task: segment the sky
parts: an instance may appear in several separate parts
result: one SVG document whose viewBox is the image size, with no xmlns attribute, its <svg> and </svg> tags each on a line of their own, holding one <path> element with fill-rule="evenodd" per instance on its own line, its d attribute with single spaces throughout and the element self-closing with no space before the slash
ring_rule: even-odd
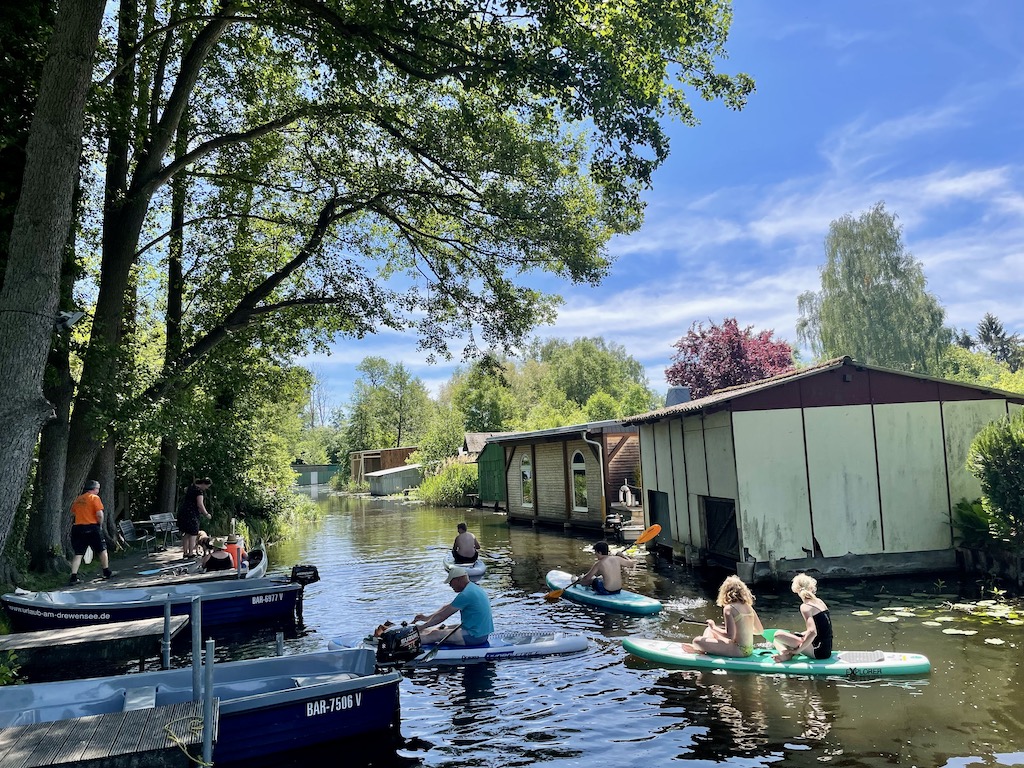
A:
<svg viewBox="0 0 1024 768">
<path fill-rule="evenodd" d="M 543 276 L 528 277 L 529 284 L 564 297 L 555 325 L 537 328 L 536 336 L 568 339 L 599 336 L 620 344 L 644 365 L 653 390 L 664 394 L 674 343 L 697 321 L 707 324 L 735 316 L 741 325 L 770 330 L 796 347 L 797 296 L 805 290 L 818 290 L 829 223 L 845 214 L 859 215 L 881 200 L 902 226 L 904 247 L 923 265 L 929 288 L 947 312 L 947 325 L 973 330 L 986 312 L 995 313 L 1009 332 L 1024 332 L 1024 45 L 1024 2 L 1012 0 L 966 3 L 943 0 L 846 0 L 824 3 L 790 0 L 734 0 L 734 18 L 721 71 L 752 75 L 757 89 L 742 112 L 697 100 L 697 128 L 667 122 L 672 154 L 654 176 L 642 229 L 609 243 L 614 266 L 601 287 L 575 286 Z M 403 364 L 434 393 L 449 379 L 457 363 L 428 365 L 412 336 L 386 333 L 359 341 L 340 340 L 329 355 L 310 355 L 298 362 L 316 371 L 333 406 L 347 404 L 359 361 L 372 354 Z"/>
</svg>

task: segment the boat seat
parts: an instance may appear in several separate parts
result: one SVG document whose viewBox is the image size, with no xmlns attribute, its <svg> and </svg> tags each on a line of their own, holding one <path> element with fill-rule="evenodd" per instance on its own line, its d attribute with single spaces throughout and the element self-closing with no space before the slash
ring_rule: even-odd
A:
<svg viewBox="0 0 1024 768">
<path fill-rule="evenodd" d="M 127 711 L 154 708 L 156 706 L 157 694 L 157 686 L 142 686 L 125 690 L 125 698 L 123 706 L 123 711 Z"/>
<path fill-rule="evenodd" d="M 851 663 L 875 663 L 884 661 L 885 657 L 882 651 L 879 650 L 875 651 L 844 651 L 839 653 L 838 657 L 842 662 Z"/>
<path fill-rule="evenodd" d="M 295 687 L 301 688 L 317 684 L 335 681 L 341 679 L 357 679 L 359 675 L 349 672 L 339 672 L 337 673 L 332 673 L 291 677 Z"/>
</svg>

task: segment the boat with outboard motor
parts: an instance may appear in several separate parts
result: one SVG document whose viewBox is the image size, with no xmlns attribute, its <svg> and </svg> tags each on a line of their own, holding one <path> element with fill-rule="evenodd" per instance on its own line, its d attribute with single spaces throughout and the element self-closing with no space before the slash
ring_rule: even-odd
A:
<svg viewBox="0 0 1024 768">
<path fill-rule="evenodd" d="M 415 625 L 404 624 L 386 629 L 380 636 L 351 641 L 337 637 L 329 641 L 328 648 L 334 650 L 356 647 L 370 648 L 375 651 L 377 663 L 382 666 L 405 666 L 410 667 L 477 663 L 508 659 L 528 659 L 577 653 L 587 649 L 589 640 L 582 634 L 557 631 L 552 632 L 498 631 L 490 634 L 486 645 L 474 646 L 422 644 L 419 639 L 419 631 Z"/>
<path fill-rule="evenodd" d="M 282 755 L 303 748 L 358 736 L 362 743 L 400 737 L 399 672 L 378 670 L 372 649 L 353 649 L 337 652 L 325 651 L 214 664 L 212 695 L 219 700 L 218 732 L 212 760 L 217 765 L 279 762 Z M 193 669 L 183 668 L 88 679 L 9 686 L 0 697 L 0 729 L 171 705 L 193 700 Z"/>
<path fill-rule="evenodd" d="M 158 586 L 40 592 L 18 590 L 0 597 L 2 603 L 15 631 L 57 629 L 164 616 L 164 605 L 170 603 L 172 616 L 190 614 L 192 599 L 200 598 L 202 623 L 206 626 L 251 622 L 270 622 L 292 617 L 305 586 L 320 579 L 314 566 L 296 566 L 287 578 L 264 578 L 193 583 L 174 583 Z"/>
</svg>

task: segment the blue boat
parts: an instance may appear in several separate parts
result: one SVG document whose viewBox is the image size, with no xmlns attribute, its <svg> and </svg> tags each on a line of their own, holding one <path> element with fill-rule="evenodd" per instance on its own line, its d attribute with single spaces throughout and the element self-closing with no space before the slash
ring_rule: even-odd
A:
<svg viewBox="0 0 1024 768">
<path fill-rule="evenodd" d="M 399 736 L 400 716 L 399 693 L 400 671 L 376 672 L 373 650 L 351 649 L 219 663 L 214 666 L 214 696 L 219 698 L 219 730 L 213 754 L 215 765 L 265 763 L 285 753 L 342 739 L 372 737 L 381 741 Z M 192 701 L 192 668 L 186 668 L 80 680 L 8 686 L 0 697 L 0 727 L 28 725 Z"/>
<path fill-rule="evenodd" d="M 563 597 L 578 602 L 628 613 L 646 615 L 660 612 L 664 606 L 660 601 L 624 589 L 616 595 L 600 595 L 589 587 L 571 583 L 576 579 L 572 574 L 557 570 L 552 570 L 546 574 L 546 582 L 549 588 L 564 590 Z"/>
<path fill-rule="evenodd" d="M 246 579 L 241 580 L 171 584 L 151 587 L 41 592 L 18 591 L 2 595 L 0 599 L 15 631 L 58 629 L 159 617 L 164 616 L 164 604 L 170 602 L 172 615 L 189 615 L 193 597 L 201 597 L 203 627 L 246 622 L 271 622 L 292 617 L 303 584 L 277 578 Z"/>
</svg>

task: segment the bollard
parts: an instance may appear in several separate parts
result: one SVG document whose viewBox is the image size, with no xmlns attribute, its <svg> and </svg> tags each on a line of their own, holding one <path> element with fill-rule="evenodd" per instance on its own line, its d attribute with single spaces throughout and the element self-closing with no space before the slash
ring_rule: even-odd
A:
<svg viewBox="0 0 1024 768">
<path fill-rule="evenodd" d="M 161 655 L 162 669 L 166 670 L 170 668 L 170 656 L 171 636 L 170 632 L 171 616 L 171 605 L 168 600 L 164 605 L 164 621 L 163 636 L 161 642 Z"/>
<path fill-rule="evenodd" d="M 191 598 L 190 618 L 192 633 L 192 665 L 193 701 L 200 701 L 201 677 L 201 661 L 202 639 L 201 612 L 201 599 L 198 595 Z"/>
<path fill-rule="evenodd" d="M 284 655 L 284 637 L 283 632 L 278 631 L 276 634 L 276 654 L 280 657 Z"/>
<path fill-rule="evenodd" d="M 212 760 L 213 710 L 214 688 L 214 652 L 215 644 L 213 640 L 209 638 L 206 642 L 205 667 L 205 679 L 203 695 L 203 760 L 205 765 L 212 765 Z"/>
</svg>

